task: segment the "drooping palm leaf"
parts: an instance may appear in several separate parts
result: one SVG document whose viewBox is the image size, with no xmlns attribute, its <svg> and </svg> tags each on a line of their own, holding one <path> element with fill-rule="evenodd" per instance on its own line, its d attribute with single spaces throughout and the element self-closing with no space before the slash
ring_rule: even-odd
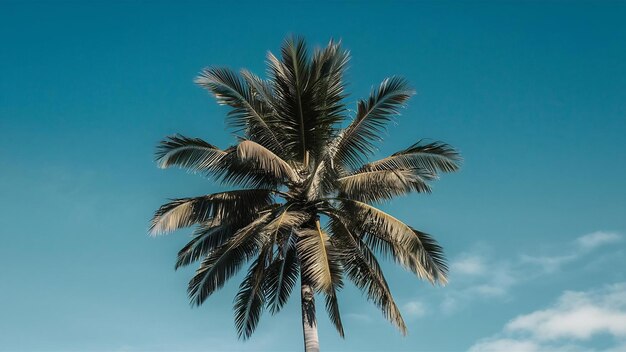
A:
<svg viewBox="0 0 626 352">
<path fill-rule="evenodd" d="M 344 269 L 341 264 L 344 253 L 342 249 L 337 247 L 330 236 L 327 245 L 327 250 L 330 272 L 331 270 L 332 288 L 327 292 L 325 292 L 325 304 L 328 315 L 340 336 L 344 338 L 344 331 L 339 308 L 337 294 L 343 286 L 343 273 Z M 332 227 L 326 230 L 332 231 Z"/>
<path fill-rule="evenodd" d="M 358 236 L 353 235 L 349 229 L 337 217 L 331 217 L 330 226 L 334 235 L 333 240 L 335 245 L 343 254 L 341 258 L 346 274 L 357 287 L 365 292 L 367 296 L 382 312 L 385 317 L 392 323 L 405 335 L 407 331 L 406 325 L 394 300 L 382 271 L 376 259 L 367 246 Z"/>
<path fill-rule="evenodd" d="M 266 213 L 245 227 L 241 229 L 227 242 L 210 253 L 201 263 L 194 276 L 190 281 L 188 287 L 188 292 L 191 302 L 196 305 L 200 305 L 214 292 L 222 287 L 228 279 L 234 275 L 240 270 L 244 263 L 250 259 L 257 253 L 261 240 L 259 231 L 271 216 L 271 213 Z"/>
<path fill-rule="evenodd" d="M 217 222 L 211 221 L 202 224 L 194 231 L 192 240 L 179 251 L 175 268 L 177 268 L 188 265 L 206 256 L 212 251 L 222 245 L 234 235 L 239 230 L 247 225 L 255 219 L 258 215 L 256 211 L 247 215 L 232 216 L 224 218 Z"/>
<path fill-rule="evenodd" d="M 193 238 L 178 252 L 176 265 L 175 266 L 176 269 L 190 264 L 208 255 L 211 251 L 224 244 L 234 232 L 231 232 L 230 226 L 221 224 L 216 226 L 211 226 L 210 223 L 199 227 L 194 233 Z"/>
<path fill-rule="evenodd" d="M 267 296 L 267 301 L 272 314 L 278 313 L 287 301 L 293 289 L 299 274 L 299 265 L 297 256 L 295 243 L 296 235 L 290 235 L 285 242 L 279 247 L 280 251 L 274 261 L 268 266 L 265 283 L 265 289 Z"/>
<path fill-rule="evenodd" d="M 266 272 L 266 265 L 267 257 L 271 250 L 266 245 L 257 258 L 251 265 L 245 278 L 241 284 L 239 291 L 236 296 L 234 305 L 235 317 L 235 324 L 239 338 L 248 339 L 255 329 L 259 321 L 264 306 L 265 300 L 263 289 L 263 282 Z"/>
<path fill-rule="evenodd" d="M 284 210 L 280 211 L 273 220 L 269 222 L 265 225 L 264 229 L 267 233 L 275 235 L 274 236 L 276 239 L 276 232 L 283 229 L 289 230 L 300 227 L 303 223 L 310 219 L 310 214 L 306 212 L 302 211 L 290 211 L 287 205 Z"/>
<path fill-rule="evenodd" d="M 320 228 L 319 221 L 316 221 L 315 228 L 304 228 L 297 231 L 299 238 L 297 244 L 298 255 L 300 259 L 301 272 L 304 277 L 313 284 L 316 290 L 327 293 L 332 293 L 333 283 L 337 280 L 332 277 L 340 270 L 335 268 L 338 263 L 332 261 L 329 252 L 329 248 L 330 244 L 328 235 Z"/>
<path fill-rule="evenodd" d="M 361 233 L 365 242 L 389 256 L 404 267 L 413 272 L 419 277 L 428 280 L 432 283 L 446 284 L 447 280 L 447 267 L 441 247 L 429 236 L 423 233 L 418 234 L 412 228 L 396 218 L 368 204 L 356 200 L 340 199 L 342 210 L 334 215 L 340 214 L 342 221 Z M 421 243 L 424 238 L 427 244 Z"/>
<path fill-rule="evenodd" d="M 337 290 L 333 288 L 330 293 L 325 294 L 325 307 L 331 322 L 332 322 L 340 336 L 343 338 L 345 335 L 340 313 L 337 295 Z"/>
</svg>

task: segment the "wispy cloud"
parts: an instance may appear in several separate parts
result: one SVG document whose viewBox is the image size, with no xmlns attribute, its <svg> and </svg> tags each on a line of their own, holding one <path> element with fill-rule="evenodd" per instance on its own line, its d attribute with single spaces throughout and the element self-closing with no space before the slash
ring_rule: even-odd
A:
<svg viewBox="0 0 626 352">
<path fill-rule="evenodd" d="M 478 341 L 469 350 L 474 352 L 497 351 L 562 351 L 591 350 L 590 346 L 585 345 L 594 337 L 601 335 L 607 335 L 613 338 L 615 344 L 611 348 L 617 350 L 626 349 L 626 283 L 619 283 L 594 290 L 578 292 L 567 291 L 562 294 L 555 304 L 547 308 L 518 316 L 507 323 L 500 333 L 491 337 Z"/>
<path fill-rule="evenodd" d="M 502 260 L 494 259 L 490 254 L 490 249 L 482 245 L 468 253 L 461 254 L 458 259 L 454 260 L 451 265 L 451 273 L 450 284 L 444 292 L 444 297 L 440 304 L 441 311 L 446 314 L 450 314 L 466 306 L 475 299 L 501 297 L 505 297 L 511 288 L 519 282 L 521 275 L 517 273 L 514 265 L 508 260 Z"/>
<path fill-rule="evenodd" d="M 479 256 L 475 255 L 467 255 L 460 258 L 451 263 L 451 271 L 463 275 L 483 275 L 486 271 L 486 267 L 483 258 Z"/>
<path fill-rule="evenodd" d="M 402 311 L 406 316 L 414 318 L 418 318 L 424 316 L 426 313 L 426 307 L 423 302 L 415 300 L 407 303 L 403 305 L 402 310 Z"/>
<path fill-rule="evenodd" d="M 501 352 L 505 351 L 510 352 L 533 352 L 540 351 L 539 346 L 535 343 L 531 341 L 522 341 L 514 339 L 504 338 L 488 340 L 490 339 L 479 342 L 472 346 L 469 350 L 471 352 Z"/>
<path fill-rule="evenodd" d="M 614 232 L 597 231 L 579 237 L 567 245 L 565 249 L 560 253 L 552 255 L 541 256 L 522 254 L 520 257 L 522 262 L 539 266 L 544 271 L 548 273 L 552 273 L 560 270 L 563 265 L 574 261 L 585 255 L 590 251 L 602 246 L 621 241 L 623 237 L 619 234 Z"/>
<path fill-rule="evenodd" d="M 541 267 L 544 271 L 548 273 L 552 273 L 558 271 L 563 265 L 573 261 L 579 256 L 576 254 L 559 255 L 551 256 L 533 256 L 525 254 L 521 254 L 520 258 L 523 263 L 533 264 Z"/>
<path fill-rule="evenodd" d="M 593 249 L 597 247 L 618 242 L 622 240 L 622 236 L 618 233 L 612 232 L 597 231 L 580 237 L 576 240 L 577 245 L 582 249 L 587 250 Z"/>
<path fill-rule="evenodd" d="M 451 264 L 451 282 L 440 305 L 442 312 L 450 314 L 475 299 L 507 298 L 512 288 L 525 282 L 559 271 L 563 266 L 578 260 L 601 246 L 619 241 L 623 238 L 619 233 L 598 231 L 577 238 L 562 246 L 560 251 L 551 255 L 531 255 L 523 253 L 500 259 L 495 257 L 489 247 L 479 246 L 468 252 L 460 254 Z"/>
</svg>

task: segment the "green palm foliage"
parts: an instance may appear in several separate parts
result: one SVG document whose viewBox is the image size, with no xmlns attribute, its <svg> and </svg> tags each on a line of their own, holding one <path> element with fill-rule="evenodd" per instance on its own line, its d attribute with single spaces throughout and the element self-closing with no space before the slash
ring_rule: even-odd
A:
<svg viewBox="0 0 626 352">
<path fill-rule="evenodd" d="M 189 284 L 188 291 L 191 303 L 200 305 L 246 265 L 248 270 L 235 299 L 235 324 L 240 337 L 246 339 L 253 333 L 265 308 L 272 314 L 279 312 L 289 298 L 298 279 L 325 297 L 325 307 L 338 332 L 344 335 L 336 296 L 346 279 L 352 281 L 402 333 L 406 333 L 406 325 L 394 300 L 377 259 L 377 255 L 390 258 L 422 279 L 441 284 L 446 284 L 447 267 L 442 249 L 430 235 L 417 230 L 376 207 L 377 203 L 412 192 L 430 193 L 430 183 L 441 173 L 459 170 L 460 156 L 451 146 L 440 142 L 428 143 L 420 141 L 381 160 L 367 162 L 390 121 L 397 116 L 413 92 L 404 79 L 396 77 L 386 79 L 365 100 L 359 100 L 353 113 L 347 110 L 344 75 L 349 59 L 349 53 L 334 41 L 310 54 L 302 38 L 288 38 L 283 44 L 279 58 L 269 53 L 267 59 L 267 80 L 243 70 L 238 73 L 225 68 L 206 68 L 194 82 L 211 92 L 219 104 L 230 106 L 227 122 L 242 137 L 232 146 L 223 150 L 200 139 L 177 135 L 168 137 L 159 145 L 156 157 L 160 168 L 179 167 L 210 176 L 223 184 L 242 189 L 188 198 L 175 199 L 159 208 L 153 218 L 150 230 L 154 236 L 187 227 L 195 227 L 191 241 L 178 253 L 176 268 L 199 262 L 199 266 Z"/>
</svg>

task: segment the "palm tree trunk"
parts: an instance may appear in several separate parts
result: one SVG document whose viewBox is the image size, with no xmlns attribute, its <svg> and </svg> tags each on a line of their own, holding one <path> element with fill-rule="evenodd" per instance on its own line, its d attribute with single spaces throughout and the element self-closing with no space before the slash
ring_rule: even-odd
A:
<svg viewBox="0 0 626 352">
<path fill-rule="evenodd" d="M 315 305 L 314 292 L 312 286 L 307 282 L 304 279 L 301 284 L 301 298 L 302 314 L 303 334 L 304 338 L 305 352 L 319 352 L 319 343 L 316 318 L 315 317 Z"/>
</svg>

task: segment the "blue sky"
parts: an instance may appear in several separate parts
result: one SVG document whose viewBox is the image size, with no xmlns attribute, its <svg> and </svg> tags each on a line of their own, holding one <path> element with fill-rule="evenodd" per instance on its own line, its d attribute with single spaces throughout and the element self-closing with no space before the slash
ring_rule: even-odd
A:
<svg viewBox="0 0 626 352">
<path fill-rule="evenodd" d="M 626 2 L 441 2 L 433 3 L 385 2 L 253 2 L 237 4 L 107 2 L 0 2 L 0 235 L 0 351 L 171 351 L 300 350 L 302 342 L 297 298 L 275 317 L 264 315 L 254 336 L 245 343 L 237 340 L 231 310 L 237 279 L 199 308 L 189 308 L 185 285 L 193 270 L 173 271 L 176 252 L 188 240 L 189 230 L 154 239 L 146 234 L 151 213 L 168 198 L 217 192 L 220 186 L 181 170 L 158 170 L 153 161 L 154 147 L 162 137 L 178 132 L 225 146 L 234 139 L 223 123 L 225 110 L 191 81 L 204 66 L 221 65 L 262 73 L 266 50 L 276 51 L 287 33 L 303 34 L 312 46 L 325 44 L 331 37 L 340 38 L 353 55 L 348 76 L 351 104 L 389 75 L 405 76 L 418 92 L 380 147 L 380 156 L 399 150 L 422 138 L 443 140 L 459 148 L 465 160 L 462 172 L 446 176 L 434 185 L 434 194 L 405 197 L 386 204 L 383 208 L 436 237 L 446 250 L 451 266 L 450 285 L 436 289 L 390 264 L 384 265 L 391 288 L 408 321 L 409 335 L 403 338 L 351 285 L 340 296 L 347 339 L 340 339 L 324 315 L 319 319 L 322 349 L 363 351 L 626 350 L 626 68 Z"/>
</svg>

